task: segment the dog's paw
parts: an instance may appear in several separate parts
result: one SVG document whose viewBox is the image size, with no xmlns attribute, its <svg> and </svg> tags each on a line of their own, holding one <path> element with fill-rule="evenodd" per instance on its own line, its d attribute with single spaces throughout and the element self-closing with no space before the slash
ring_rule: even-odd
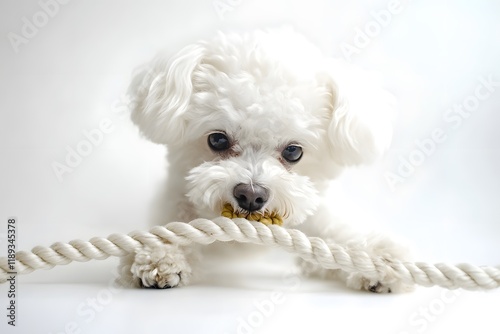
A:
<svg viewBox="0 0 500 334">
<path fill-rule="evenodd" d="M 138 283 L 140 287 L 144 288 L 159 289 L 167 289 L 175 287 L 179 285 L 182 279 L 181 272 L 172 274 L 161 275 L 154 271 L 147 273 L 138 279 Z"/>
<path fill-rule="evenodd" d="M 134 261 L 130 269 L 134 278 L 140 287 L 149 288 L 155 288 L 162 289 L 171 288 L 188 284 L 191 276 L 191 268 L 185 257 L 184 253 L 178 246 L 166 245 L 158 248 L 144 248 L 137 251 Z"/>
<path fill-rule="evenodd" d="M 326 269 L 316 264 L 303 260 L 299 260 L 299 265 L 304 273 L 309 276 L 313 276 L 333 280 L 337 279 L 345 283 L 347 287 L 356 290 L 362 290 L 377 293 L 394 293 L 409 292 L 414 289 L 414 284 L 406 281 L 402 278 L 394 268 L 395 263 L 411 260 L 408 249 L 386 237 L 371 234 L 366 237 L 350 240 L 344 245 L 347 251 L 355 256 L 355 254 L 366 253 L 375 262 L 376 272 L 367 273 L 363 273 L 338 269 Z M 334 244 L 336 242 L 325 238 L 328 243 Z M 358 262 L 354 258 L 352 262 Z"/>
<path fill-rule="evenodd" d="M 403 246 L 386 237 L 371 235 L 365 242 L 361 243 L 362 248 L 358 246 L 348 245 L 349 248 L 353 248 L 367 252 L 375 262 L 377 269 L 377 274 L 367 275 L 359 273 L 345 273 L 345 280 L 348 287 L 361 290 L 377 293 L 389 293 L 393 292 L 397 293 L 404 292 L 408 292 L 414 290 L 414 284 L 410 283 L 404 281 L 394 268 L 393 264 L 399 262 L 408 261 L 410 257 L 409 251 Z"/>
<path fill-rule="evenodd" d="M 396 293 L 409 292 L 414 289 L 414 285 L 405 283 L 396 275 L 382 275 L 378 277 L 373 277 L 369 278 L 357 273 L 346 274 L 346 285 L 350 288 L 358 290 L 362 290 L 371 292 L 376 293 L 390 293 L 394 292 Z"/>
</svg>

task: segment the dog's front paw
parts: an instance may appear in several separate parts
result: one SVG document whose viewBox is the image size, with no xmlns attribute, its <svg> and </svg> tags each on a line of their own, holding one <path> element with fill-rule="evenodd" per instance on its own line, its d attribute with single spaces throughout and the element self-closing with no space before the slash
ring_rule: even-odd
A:
<svg viewBox="0 0 500 334">
<path fill-rule="evenodd" d="M 366 251 L 376 263 L 377 273 L 372 275 L 367 275 L 359 273 L 345 273 L 347 287 L 377 293 L 408 292 L 414 290 L 414 284 L 405 282 L 393 267 L 392 264 L 397 262 L 408 261 L 410 257 L 409 251 L 403 246 L 386 237 L 371 235 L 364 242 L 353 244 L 349 242 L 348 248 Z"/>
<path fill-rule="evenodd" d="M 354 263 L 359 263 L 359 259 L 354 258 L 358 254 L 366 253 L 375 262 L 376 272 L 364 273 L 339 269 L 326 269 L 318 265 L 300 259 L 299 264 L 303 272 L 307 275 L 319 277 L 327 279 L 338 279 L 344 282 L 348 288 L 367 291 L 376 293 L 407 292 L 414 290 L 414 284 L 403 279 L 394 268 L 395 263 L 411 260 L 407 248 L 386 237 L 372 234 L 364 237 L 351 239 L 343 245 L 348 253 L 352 254 Z M 325 239 L 326 242 L 331 244 L 340 243 L 332 239 Z"/>
<path fill-rule="evenodd" d="M 381 275 L 377 277 L 371 277 L 369 278 L 358 273 L 350 273 L 352 274 L 347 274 L 346 285 L 350 288 L 358 290 L 363 290 L 375 293 L 390 293 L 395 292 L 397 293 L 413 291 L 415 285 L 411 284 L 403 283 L 401 279 L 397 275 L 385 274 Z"/>
<path fill-rule="evenodd" d="M 136 252 L 134 261 L 130 269 L 133 276 L 141 287 L 150 288 L 158 288 L 160 289 L 171 288 L 188 284 L 191 274 L 191 267 L 187 261 L 184 253 L 178 246 L 166 245 L 158 248 L 144 248 Z"/>
</svg>

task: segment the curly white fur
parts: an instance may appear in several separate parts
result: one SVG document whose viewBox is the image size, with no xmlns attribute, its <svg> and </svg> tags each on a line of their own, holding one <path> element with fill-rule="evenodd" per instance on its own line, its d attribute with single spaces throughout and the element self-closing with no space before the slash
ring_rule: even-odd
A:
<svg viewBox="0 0 500 334">
<path fill-rule="evenodd" d="M 390 240 L 352 235 L 345 239 L 336 232 L 346 227 L 338 227 L 335 233 L 318 216 L 329 215 L 330 204 L 322 205 L 328 185 L 348 166 L 372 162 L 388 147 L 391 137 L 392 97 L 381 89 L 374 78 L 350 66 L 323 56 L 320 51 L 301 36 L 288 30 L 266 32 L 258 31 L 246 34 L 218 34 L 214 39 L 189 45 L 170 58 L 160 55 L 141 73 L 135 77 L 130 89 L 137 103 L 131 117 L 148 139 L 168 147 L 169 174 L 164 197 L 160 201 L 157 225 L 180 220 L 187 221 L 197 217 L 212 218 L 219 216 L 223 205 L 227 203 L 238 209 L 239 202 L 233 191 L 239 183 L 265 188 L 269 194 L 260 210 L 280 213 L 286 226 L 301 226 L 312 235 L 332 238 L 335 242 L 365 249 L 384 256 L 389 261 L 406 259 L 407 255 L 403 247 L 394 246 Z M 144 286 L 170 287 L 182 284 L 191 267 L 182 255 L 183 249 L 176 249 L 173 256 L 162 250 L 141 251 L 131 262 L 131 280 L 141 280 Z M 390 277 L 367 278 L 340 274 L 350 287 L 381 291 L 398 290 L 397 279 Z M 231 145 L 224 153 L 209 149 L 206 137 L 215 132 L 224 133 Z M 284 159 L 283 152 L 291 145 L 299 146 L 304 152 L 299 162 L 293 163 Z M 181 273 L 180 280 L 165 277 L 174 271 Z"/>
</svg>

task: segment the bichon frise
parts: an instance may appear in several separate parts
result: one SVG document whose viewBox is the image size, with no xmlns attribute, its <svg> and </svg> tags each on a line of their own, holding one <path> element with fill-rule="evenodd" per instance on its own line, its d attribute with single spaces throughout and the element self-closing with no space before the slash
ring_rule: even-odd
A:
<svg viewBox="0 0 500 334">
<path fill-rule="evenodd" d="M 377 85 L 376 80 L 356 69 L 323 56 L 319 50 L 299 35 L 288 30 L 266 32 L 260 31 L 244 34 L 219 34 L 211 40 L 189 45 L 172 57 L 159 56 L 132 81 L 131 92 L 135 105 L 132 112 L 133 121 L 147 139 L 168 147 L 168 178 L 164 197 L 160 205 L 163 214 L 156 224 L 220 216 L 223 212 L 262 221 L 300 228 L 311 236 L 319 236 L 336 243 L 380 257 L 388 263 L 407 259 L 405 249 L 385 237 L 355 233 L 332 221 L 331 204 L 325 194 L 331 182 L 344 168 L 372 162 L 388 147 L 391 137 L 392 97 Z M 196 268 L 194 264 L 201 254 L 196 246 L 165 245 L 159 248 L 138 250 L 136 254 L 122 260 L 123 282 L 145 287 L 168 288 L 187 284 Z M 408 289 L 389 268 L 369 277 L 337 270 L 324 270 L 303 262 L 304 271 L 342 279 L 349 287 L 377 292 L 403 291 Z M 240 247 L 237 243 L 226 247 Z"/>
</svg>

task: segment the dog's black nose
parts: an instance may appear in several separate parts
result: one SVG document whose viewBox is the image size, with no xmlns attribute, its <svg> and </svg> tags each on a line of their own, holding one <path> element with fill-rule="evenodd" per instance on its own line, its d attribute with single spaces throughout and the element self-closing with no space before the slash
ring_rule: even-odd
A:
<svg viewBox="0 0 500 334">
<path fill-rule="evenodd" d="M 269 191 L 265 188 L 261 186 L 254 184 L 250 185 L 241 183 L 234 187 L 233 191 L 233 195 L 237 201 L 240 207 L 245 210 L 251 212 L 256 211 L 261 209 L 267 201 L 269 197 Z"/>
</svg>

